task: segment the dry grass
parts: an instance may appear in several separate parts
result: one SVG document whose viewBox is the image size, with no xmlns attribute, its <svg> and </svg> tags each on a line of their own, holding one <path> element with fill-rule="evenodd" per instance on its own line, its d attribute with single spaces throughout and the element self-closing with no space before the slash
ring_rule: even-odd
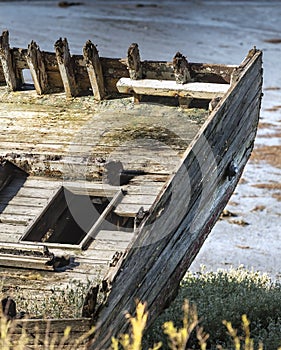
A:
<svg viewBox="0 0 281 350">
<path fill-rule="evenodd" d="M 159 317 L 147 334 L 147 349 L 153 340 L 160 339 L 163 343 L 163 349 L 169 349 L 167 342 L 162 335 L 162 325 L 167 319 L 173 321 L 176 326 L 180 328 L 180 321 L 182 313 L 181 306 L 185 299 L 188 299 L 192 305 L 196 305 L 200 325 L 209 335 L 207 342 L 207 348 L 211 350 L 218 350 L 218 345 L 222 345 L 220 349 L 236 349 L 233 344 L 233 340 L 226 331 L 225 326 L 221 323 L 225 319 L 231 322 L 233 327 L 238 330 L 237 335 L 241 342 L 241 349 L 245 349 L 242 342 L 245 337 L 245 333 L 241 327 L 241 315 L 246 314 L 251 323 L 251 332 L 255 345 L 255 350 L 258 350 L 259 342 L 263 342 L 265 350 L 275 350 L 281 347 L 281 306 L 280 302 L 281 294 L 281 285 L 273 283 L 268 276 L 246 270 L 242 268 L 225 271 L 213 272 L 202 272 L 195 274 L 188 274 L 182 282 L 178 296 L 168 309 Z M 198 341 L 195 334 L 193 334 L 188 344 L 188 349 L 198 349 Z M 245 245 L 244 249 L 248 249 Z"/>
<path fill-rule="evenodd" d="M 281 285 L 272 283 L 268 276 L 241 269 L 225 272 L 211 273 L 201 272 L 195 275 L 188 274 L 182 284 L 179 296 L 167 311 L 158 319 L 161 323 L 161 334 L 153 329 L 148 343 L 144 335 L 149 310 L 146 307 L 146 303 L 137 303 L 135 316 L 127 314 L 126 316 L 131 325 L 130 333 L 121 335 L 117 338 L 112 338 L 112 350 L 157 350 L 161 349 L 180 350 L 194 349 L 199 350 L 213 349 L 222 350 L 281 350 L 281 339 L 280 335 L 281 323 L 281 310 L 280 301 Z M 27 350 L 31 349 L 28 344 L 33 344 L 32 350 L 71 350 L 86 349 L 85 344 L 93 329 L 85 333 L 77 339 L 71 335 L 71 330 L 68 326 L 62 334 L 49 334 L 47 328 L 43 343 L 39 339 L 39 335 L 35 332 L 32 337 L 23 326 L 20 331 L 15 332 L 17 321 L 10 321 L 0 312 L 0 350 Z M 249 319 L 253 320 L 251 325 Z"/>
</svg>

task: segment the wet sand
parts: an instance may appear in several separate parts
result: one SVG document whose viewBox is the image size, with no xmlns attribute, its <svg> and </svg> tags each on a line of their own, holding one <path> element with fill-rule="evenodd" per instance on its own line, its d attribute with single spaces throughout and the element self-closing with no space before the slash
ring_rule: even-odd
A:
<svg viewBox="0 0 281 350">
<path fill-rule="evenodd" d="M 191 271 L 198 271 L 202 263 L 209 270 L 220 268 L 236 267 L 242 264 L 246 267 L 268 273 L 275 278 L 281 278 L 280 258 L 281 254 L 281 167 L 280 163 L 281 133 L 281 4 L 276 1 L 143 1 L 83 1 L 82 5 L 63 8 L 57 6 L 58 1 L 8 1 L 0 2 L 0 29 L 9 29 L 11 46 L 25 47 L 34 39 L 42 50 L 53 51 L 54 42 L 60 37 L 67 37 L 72 54 L 80 54 L 86 40 L 91 39 L 97 46 L 101 56 L 118 57 L 125 57 L 129 45 L 133 42 L 138 42 L 142 59 L 170 60 L 177 51 L 182 52 L 190 61 L 232 64 L 239 64 L 253 46 L 264 51 L 264 95 L 262 103 L 261 120 L 254 151 L 241 180 L 226 209 L 235 216 L 224 216 L 215 226 L 191 267 Z"/>
</svg>

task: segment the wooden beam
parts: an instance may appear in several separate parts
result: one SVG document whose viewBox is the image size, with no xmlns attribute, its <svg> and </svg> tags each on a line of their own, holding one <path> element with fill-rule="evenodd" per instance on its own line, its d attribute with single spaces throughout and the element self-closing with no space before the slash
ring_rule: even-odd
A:
<svg viewBox="0 0 281 350">
<path fill-rule="evenodd" d="M 64 193 L 64 188 L 62 185 L 56 192 L 40 214 L 37 216 L 27 229 L 21 240 L 22 241 L 40 242 L 46 233 L 56 225 L 57 219 L 64 211 L 67 207 L 67 204 L 65 200 Z"/>
<path fill-rule="evenodd" d="M 93 225 L 90 229 L 87 234 L 81 242 L 80 245 L 81 249 L 85 249 L 87 248 L 90 241 L 94 239 L 97 232 L 101 225 L 104 221 L 108 215 L 116 206 L 120 201 L 124 195 L 124 194 L 121 189 L 120 189 L 115 195 L 111 201 L 102 213 L 98 219 Z"/>
<path fill-rule="evenodd" d="M 78 91 L 75 76 L 73 64 L 69 49 L 68 43 L 66 38 L 63 39 L 59 38 L 61 39 L 57 40 L 54 47 L 55 47 L 56 58 L 58 63 L 60 73 L 63 83 L 66 95 L 66 97 L 74 97 L 78 95 Z"/>
<path fill-rule="evenodd" d="M 54 270 L 52 265 L 46 263 L 50 262 L 50 258 L 38 257 L 20 255 L 20 256 L 15 255 L 11 254 L 4 254 L 0 253 L 0 266 L 4 266 L 18 268 L 38 269 L 39 270 L 49 270 L 53 271 Z"/>
<path fill-rule="evenodd" d="M 134 44 L 131 44 L 128 50 L 127 58 L 128 62 L 128 66 L 130 78 L 135 80 L 138 79 L 142 79 L 142 68 L 140 58 L 139 50 L 138 45 L 137 43 L 132 43 Z"/>
<path fill-rule="evenodd" d="M 185 56 L 184 56 L 179 52 L 177 52 L 173 59 L 173 66 L 175 78 L 177 83 L 179 84 L 183 84 L 187 83 L 191 81 L 189 64 Z"/>
<path fill-rule="evenodd" d="M 28 45 L 28 49 L 26 57 L 27 63 L 29 67 L 36 91 L 39 95 L 46 93 L 48 89 L 48 80 L 45 65 L 42 54 L 38 45 L 33 41 L 30 41 L 32 42 Z"/>
<path fill-rule="evenodd" d="M 128 78 L 121 78 L 117 83 L 117 88 L 120 93 L 125 93 L 127 94 L 134 93 L 142 95 L 151 95 L 177 97 L 187 97 L 201 99 L 211 99 L 215 97 L 224 95 L 229 88 L 230 84 L 203 83 L 198 82 L 183 84 L 179 84 L 174 81 L 167 80 L 145 79 L 139 80 L 135 80 Z"/>
<path fill-rule="evenodd" d="M 13 62 L 12 56 L 9 45 L 9 32 L 6 30 L 7 31 L 3 31 L 2 35 L 0 37 L 0 60 L 2 65 L 3 71 L 8 89 L 12 91 L 16 91 L 18 87 L 16 76 L 15 69 Z"/>
<path fill-rule="evenodd" d="M 96 47 L 90 40 L 88 40 L 83 48 L 83 55 L 86 65 L 86 66 L 90 81 L 93 92 L 94 98 L 97 100 L 101 100 L 104 98 L 105 94 L 104 82 L 102 68 L 97 48 Z"/>
<path fill-rule="evenodd" d="M 0 242 L 0 266 L 6 266 L 20 268 L 27 268 L 49 270 L 54 270 L 51 264 L 46 265 L 52 258 L 52 254 L 48 251 L 47 247 L 43 245 L 15 243 L 6 243 Z"/>
<path fill-rule="evenodd" d="M 78 332 L 85 333 L 89 331 L 91 327 L 91 318 L 71 318 L 67 319 L 22 319 L 13 321 L 12 331 L 13 335 L 18 333 L 21 334 L 23 329 L 32 335 L 36 332 L 37 335 L 43 336 L 43 341 L 46 334 L 46 328 L 50 334 L 56 333 L 59 334 L 65 332 L 66 327 L 71 327 L 71 333 L 77 334 Z"/>
<path fill-rule="evenodd" d="M 46 257 L 50 256 L 50 254 L 46 246 L 42 244 L 41 245 L 37 244 L 12 243 L 0 242 L 0 252 L 2 253 L 17 254 L 15 255 L 24 254 L 25 256 L 29 255 Z"/>
</svg>

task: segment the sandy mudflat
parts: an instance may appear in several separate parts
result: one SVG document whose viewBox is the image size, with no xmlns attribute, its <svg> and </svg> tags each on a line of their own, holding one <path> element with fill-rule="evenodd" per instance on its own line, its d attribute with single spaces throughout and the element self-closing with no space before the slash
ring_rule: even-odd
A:
<svg viewBox="0 0 281 350">
<path fill-rule="evenodd" d="M 31 40 L 35 40 L 43 50 L 53 50 L 53 44 L 60 37 L 68 37 L 71 52 L 80 54 L 86 40 L 91 39 L 98 47 L 101 56 L 125 57 L 128 46 L 133 42 L 138 42 L 142 59 L 171 60 L 176 51 L 181 51 L 190 61 L 239 64 L 254 45 L 264 51 L 264 94 L 261 113 L 261 122 L 253 156 L 247 166 L 242 179 L 226 209 L 235 216 L 226 216 L 218 222 L 192 265 L 190 270 L 197 271 L 202 263 L 210 270 L 241 265 L 268 273 L 277 278 L 281 278 L 281 166 L 280 162 L 281 128 L 281 3 L 274 1 L 146 1 L 83 1 L 83 5 L 66 8 L 59 8 L 56 1 L 30 1 L 0 2 L 0 29 L 9 29 L 11 46 L 26 47 Z"/>
</svg>

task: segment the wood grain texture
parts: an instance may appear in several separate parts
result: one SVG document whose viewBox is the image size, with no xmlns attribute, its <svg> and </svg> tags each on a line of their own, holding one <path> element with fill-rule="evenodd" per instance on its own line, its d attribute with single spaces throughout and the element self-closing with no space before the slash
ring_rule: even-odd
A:
<svg viewBox="0 0 281 350">
<path fill-rule="evenodd" d="M 192 83 L 180 84 L 174 81 L 164 80 L 153 80 L 151 79 L 135 80 L 127 78 L 121 78 L 117 83 L 117 88 L 120 93 L 130 94 L 133 92 L 142 95 L 150 95 L 173 96 L 186 97 L 200 99 L 211 99 L 215 97 L 222 97 L 227 91 L 230 85 L 226 84 L 204 83 Z"/>
<path fill-rule="evenodd" d="M 101 64 L 98 52 L 95 45 L 89 40 L 89 42 L 88 40 L 83 48 L 83 54 L 91 85 L 93 92 L 94 98 L 99 101 L 103 99 L 105 97 L 105 93 L 103 73 Z"/>
<path fill-rule="evenodd" d="M 118 94 L 116 84 L 120 77 L 129 77 L 131 72 L 132 76 L 137 76 L 138 79 L 144 76 L 148 79 L 176 80 L 173 67 L 173 62 L 163 61 L 141 61 L 139 55 L 138 48 L 136 51 L 136 44 L 129 48 L 128 57 L 115 59 L 111 58 L 94 56 L 87 56 L 85 60 L 85 55 L 70 55 L 69 50 L 66 44 L 62 44 L 65 40 L 59 39 L 56 43 L 56 52 L 49 52 L 41 51 L 39 61 L 44 63 L 44 69 L 42 64 L 40 64 L 41 85 L 39 83 L 39 77 L 37 69 L 37 78 L 34 74 L 34 84 L 38 93 L 60 92 L 65 91 L 67 96 L 86 95 L 95 95 L 97 99 L 103 98 L 105 90 L 108 96 Z M 0 65 L 0 85 L 8 84 L 11 90 L 19 90 L 24 88 L 24 82 L 22 78 L 22 70 L 29 69 L 34 73 L 35 60 L 31 63 L 28 53 L 29 48 L 11 48 L 7 51 L 7 45 L 3 47 L 3 60 Z M 189 62 L 189 73 L 192 80 L 198 82 L 229 83 L 231 75 L 235 67 L 217 64 L 197 63 L 193 63 Z M 2 37 L 7 37 L 7 32 L 3 32 Z M 45 91 L 45 82 L 48 81 L 48 87 Z M 11 56 L 13 61 L 11 65 Z"/>
<path fill-rule="evenodd" d="M 182 164 L 152 208 L 150 214 L 140 230 L 113 282 L 113 287 L 107 302 L 107 307 L 103 308 L 98 318 L 96 337 L 90 349 L 104 349 L 110 346 L 105 340 L 109 330 L 113 334 L 124 333 L 127 329 L 123 316 L 125 310 L 133 313 L 135 300 L 147 301 L 150 314 L 149 324 L 165 305 L 171 301 L 175 294 L 180 280 L 193 260 L 230 197 L 242 173 L 244 167 L 251 153 L 258 123 L 262 89 L 262 56 L 258 51 L 243 69 L 237 81 L 232 86 L 216 111 L 211 114 L 197 137 L 187 150 Z M 226 171 L 231 160 L 236 160 L 239 174 L 231 180 L 227 180 Z"/>
<path fill-rule="evenodd" d="M 41 95 L 48 92 L 49 89 L 48 84 L 48 77 L 46 71 L 45 64 L 43 58 L 43 56 L 38 45 L 33 41 L 32 40 L 28 47 L 27 54 L 26 58 L 34 84 L 36 91 L 39 95 Z"/>
<path fill-rule="evenodd" d="M 16 77 L 15 66 L 13 61 L 13 57 L 10 49 L 9 40 L 9 33 L 8 31 L 4 31 L 0 37 L 0 59 L 6 83 L 9 90 L 14 91 L 18 88 L 18 83 Z"/>
</svg>

